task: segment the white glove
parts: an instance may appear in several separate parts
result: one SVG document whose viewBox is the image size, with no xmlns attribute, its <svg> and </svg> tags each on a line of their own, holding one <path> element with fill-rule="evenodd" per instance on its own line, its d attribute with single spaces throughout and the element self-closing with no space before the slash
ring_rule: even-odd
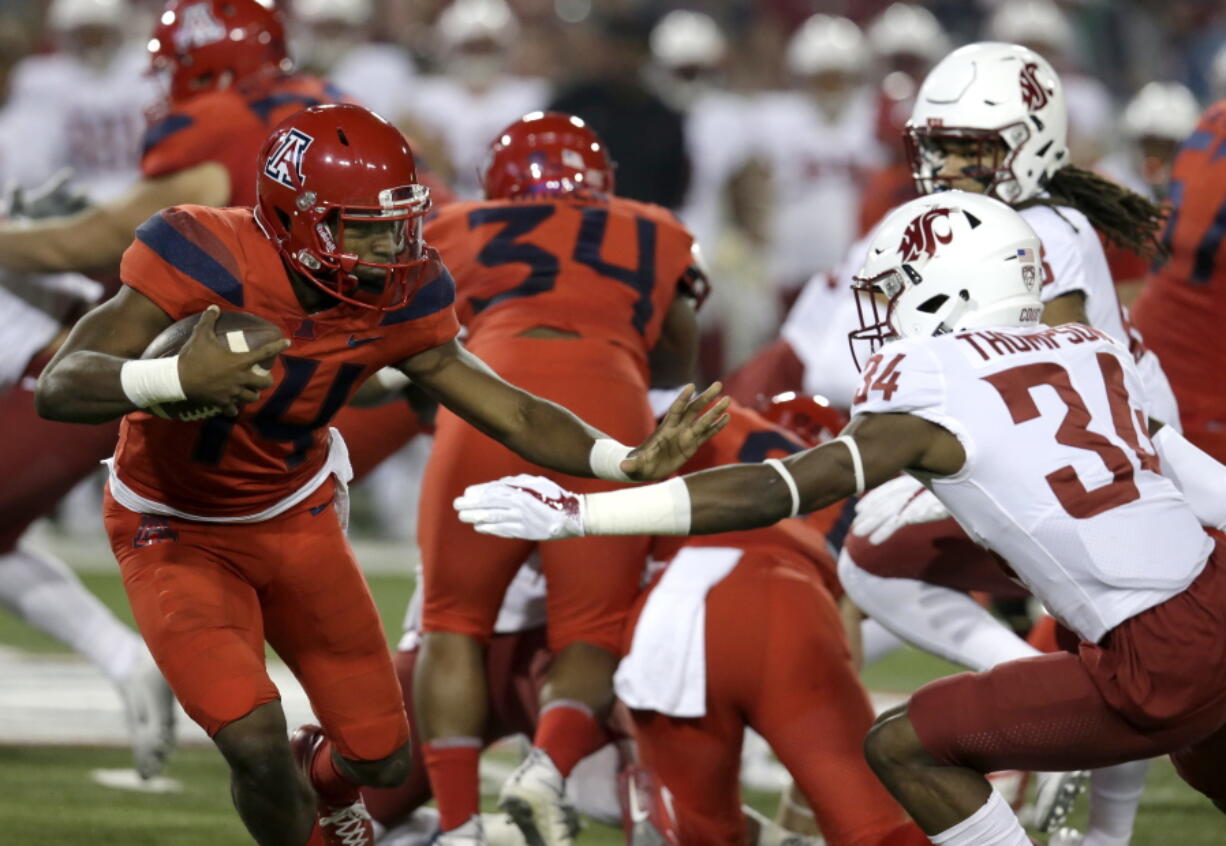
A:
<svg viewBox="0 0 1226 846">
<path fill-rule="evenodd" d="M 477 532 L 497 536 L 541 541 L 583 536 L 582 496 L 566 490 L 546 478 L 520 474 L 492 482 L 469 486 L 453 503 L 461 521 L 473 525 Z"/>
<path fill-rule="evenodd" d="M 941 520 L 950 516 L 949 512 L 939 500 L 919 482 L 909 475 L 903 475 L 884 484 L 864 495 L 857 503 L 856 512 L 851 528 L 853 534 L 867 538 L 874 546 L 883 543 L 896 531 L 904 526 Z"/>
</svg>

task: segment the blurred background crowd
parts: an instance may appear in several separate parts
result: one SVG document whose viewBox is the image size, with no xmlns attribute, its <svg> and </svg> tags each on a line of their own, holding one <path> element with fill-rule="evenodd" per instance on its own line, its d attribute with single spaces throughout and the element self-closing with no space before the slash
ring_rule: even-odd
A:
<svg viewBox="0 0 1226 846">
<path fill-rule="evenodd" d="M 291 52 L 297 62 L 402 127 L 427 166 L 465 198 L 480 196 L 476 173 L 489 143 L 504 126 L 531 110 L 550 108 L 579 114 L 604 138 L 617 164 L 617 193 L 672 208 L 693 230 L 711 268 L 715 291 L 704 312 L 703 368 L 709 378 L 728 373 L 776 336 L 789 304 L 807 280 L 840 264 L 848 247 L 888 209 L 912 195 L 899 134 L 919 82 L 933 64 L 957 44 L 986 39 L 1023 43 L 1047 57 L 1062 75 L 1068 101 L 1072 160 L 1157 199 L 1163 199 L 1171 158 L 1207 104 L 1226 95 L 1226 5 L 1219 0 L 940 0 L 908 4 L 871 0 L 279 0 L 291 25 Z M 10 201 L 37 202 L 38 187 L 69 168 L 83 202 L 112 199 L 136 180 L 146 119 L 162 98 L 159 80 L 147 74 L 146 46 L 161 0 L 3 0 L 0 11 L 0 180 Z M 403 535 L 417 488 L 410 472 L 429 448 L 418 440 L 400 465 L 389 462 L 371 482 L 381 493 L 368 499 L 368 526 Z M 97 524 L 94 485 L 82 490 L 66 526 L 79 529 Z M 1144 275 L 1144 265 L 1116 255 L 1115 276 L 1124 285 Z"/>
</svg>

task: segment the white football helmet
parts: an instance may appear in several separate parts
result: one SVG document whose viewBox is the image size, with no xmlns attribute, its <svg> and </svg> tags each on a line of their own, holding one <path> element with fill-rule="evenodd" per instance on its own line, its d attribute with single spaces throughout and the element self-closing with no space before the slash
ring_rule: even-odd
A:
<svg viewBox="0 0 1226 846">
<path fill-rule="evenodd" d="M 989 19 L 984 30 L 984 38 L 988 40 L 1025 44 L 1036 48 L 1052 58 L 1059 59 L 1071 54 L 1075 45 L 1075 35 L 1072 26 L 1062 9 L 1051 0 L 1004 0 Z"/>
<path fill-rule="evenodd" d="M 518 29 L 516 18 L 505 0 L 457 0 L 444 10 L 437 20 L 436 28 L 445 50 L 451 51 L 471 42 L 488 41 L 505 46 L 511 41 Z"/>
<path fill-rule="evenodd" d="M 788 45 L 786 59 L 789 71 L 799 77 L 808 77 L 824 72 L 835 71 L 854 76 L 861 74 L 867 69 L 870 57 L 869 49 L 859 27 L 847 18 L 819 13 L 808 18 L 795 33 Z"/>
<path fill-rule="evenodd" d="M 292 17 L 294 21 L 312 24 L 337 21 L 355 29 L 369 23 L 374 12 L 373 0 L 292 0 Z"/>
<path fill-rule="evenodd" d="M 1008 206 L 987 196 L 961 191 L 950 191 L 916 199 L 894 209 L 879 225 L 870 240 L 868 254 L 852 285 L 861 327 L 849 334 L 852 353 L 859 367 L 857 342 L 867 342 L 872 352 L 895 337 L 930 336 L 971 328 L 1033 325 L 1039 322 L 1043 309 L 1041 298 L 1040 240 L 1023 218 Z M 885 314 L 879 310 L 884 300 Z"/>
<path fill-rule="evenodd" d="M 1199 120 L 1201 110 L 1197 101 L 1189 89 L 1180 83 L 1172 82 L 1166 83 L 1154 81 L 1145 85 L 1128 103 L 1124 111 L 1121 123 L 1125 135 L 1134 140 L 1145 138 L 1159 138 L 1180 143 L 1193 131 Z"/>
<path fill-rule="evenodd" d="M 868 42 L 878 56 L 911 55 L 919 57 L 930 63 L 935 63 L 950 50 L 950 42 L 944 28 L 930 11 L 922 6 L 899 2 L 891 5 L 875 18 L 866 31 Z"/>
<path fill-rule="evenodd" d="M 651 31 L 649 43 L 654 60 L 666 68 L 709 67 L 719 64 L 723 59 L 726 52 L 726 40 L 719 27 L 711 17 L 705 13 L 678 9 L 664 15 Z"/>
<path fill-rule="evenodd" d="M 918 189 L 924 194 L 943 189 L 957 179 L 969 176 L 984 184 L 985 192 L 1013 205 L 1042 193 L 1048 179 L 1068 162 L 1066 103 L 1062 85 L 1051 65 L 1033 50 L 1014 44 L 983 42 L 960 47 L 936 65 L 924 80 L 905 130 L 905 143 Z M 989 157 L 988 145 L 998 141 L 1004 144 L 1005 155 L 997 166 L 951 176 L 940 174 L 946 158 L 941 142 L 947 138 L 980 141 L 980 162 Z"/>
<path fill-rule="evenodd" d="M 127 0 L 54 0 L 48 11 L 48 25 L 53 31 L 62 32 L 88 26 L 92 26 L 121 29 L 131 11 Z"/>
</svg>

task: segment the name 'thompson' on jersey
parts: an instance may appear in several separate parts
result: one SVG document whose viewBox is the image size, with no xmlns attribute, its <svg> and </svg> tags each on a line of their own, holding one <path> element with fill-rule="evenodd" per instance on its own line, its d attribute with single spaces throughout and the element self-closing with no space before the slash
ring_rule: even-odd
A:
<svg viewBox="0 0 1226 846">
<path fill-rule="evenodd" d="M 1131 355 L 1101 331 L 1076 323 L 1062 326 L 968 330 L 934 337 L 901 339 L 887 345 L 867 363 L 853 413 L 909 413 L 934 422 L 956 435 L 967 453 L 964 467 L 954 475 L 924 480 L 973 538 L 1000 554 L 1053 614 L 1085 639 L 1096 641 L 1119 623 L 1179 593 L 1200 573 L 1213 545 L 1178 489 L 1158 472 L 1158 459 L 1148 437 L 1148 418 L 1142 385 Z"/>
<path fill-rule="evenodd" d="M 128 415 L 122 422 L 114 469 L 120 481 L 141 497 L 188 514 L 214 518 L 234 518 L 263 512 L 307 484 L 324 467 L 328 453 L 328 423 L 365 379 L 379 369 L 455 338 L 454 282 L 437 259 L 422 268 L 425 280 L 408 306 L 386 313 L 342 305 L 309 315 L 299 303 L 277 250 L 256 224 L 251 209 L 184 206 L 161 211 L 141 226 L 121 265 L 121 281 L 152 300 L 175 321 L 213 306 L 254 314 L 279 326 L 292 345 L 279 355 L 271 373 L 275 383 L 256 402 L 243 406 L 238 418 L 216 417 L 200 422 L 168 421 L 140 411 Z"/>
</svg>

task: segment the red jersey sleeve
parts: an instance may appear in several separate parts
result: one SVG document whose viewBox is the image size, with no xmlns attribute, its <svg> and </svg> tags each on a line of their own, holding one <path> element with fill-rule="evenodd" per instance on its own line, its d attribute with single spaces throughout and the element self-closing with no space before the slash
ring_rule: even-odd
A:
<svg viewBox="0 0 1226 846">
<path fill-rule="evenodd" d="M 156 178 L 218 159 L 227 148 L 230 138 L 244 136 L 260 123 L 241 98 L 232 92 L 220 91 L 192 98 L 163 117 L 152 122 L 146 130 L 142 146 L 141 171 L 146 178 Z M 251 176 L 254 180 L 254 151 L 252 151 Z"/>
<path fill-rule="evenodd" d="M 152 216 L 136 230 L 136 239 L 124 254 L 120 269 L 121 282 L 147 297 L 175 320 L 201 311 L 213 304 L 226 308 L 241 308 L 243 304 L 243 275 L 241 257 L 225 242 L 225 218 L 204 207 L 184 206 L 165 209 Z"/>
<path fill-rule="evenodd" d="M 390 350 L 393 361 L 398 362 L 425 350 L 448 342 L 456 337 L 459 331 L 459 322 L 455 312 L 456 286 L 451 274 L 433 249 L 428 247 L 430 262 L 421 269 L 424 281 L 407 305 L 384 315 L 379 324 L 380 328 L 397 327 L 393 335 L 395 346 Z"/>
</svg>

